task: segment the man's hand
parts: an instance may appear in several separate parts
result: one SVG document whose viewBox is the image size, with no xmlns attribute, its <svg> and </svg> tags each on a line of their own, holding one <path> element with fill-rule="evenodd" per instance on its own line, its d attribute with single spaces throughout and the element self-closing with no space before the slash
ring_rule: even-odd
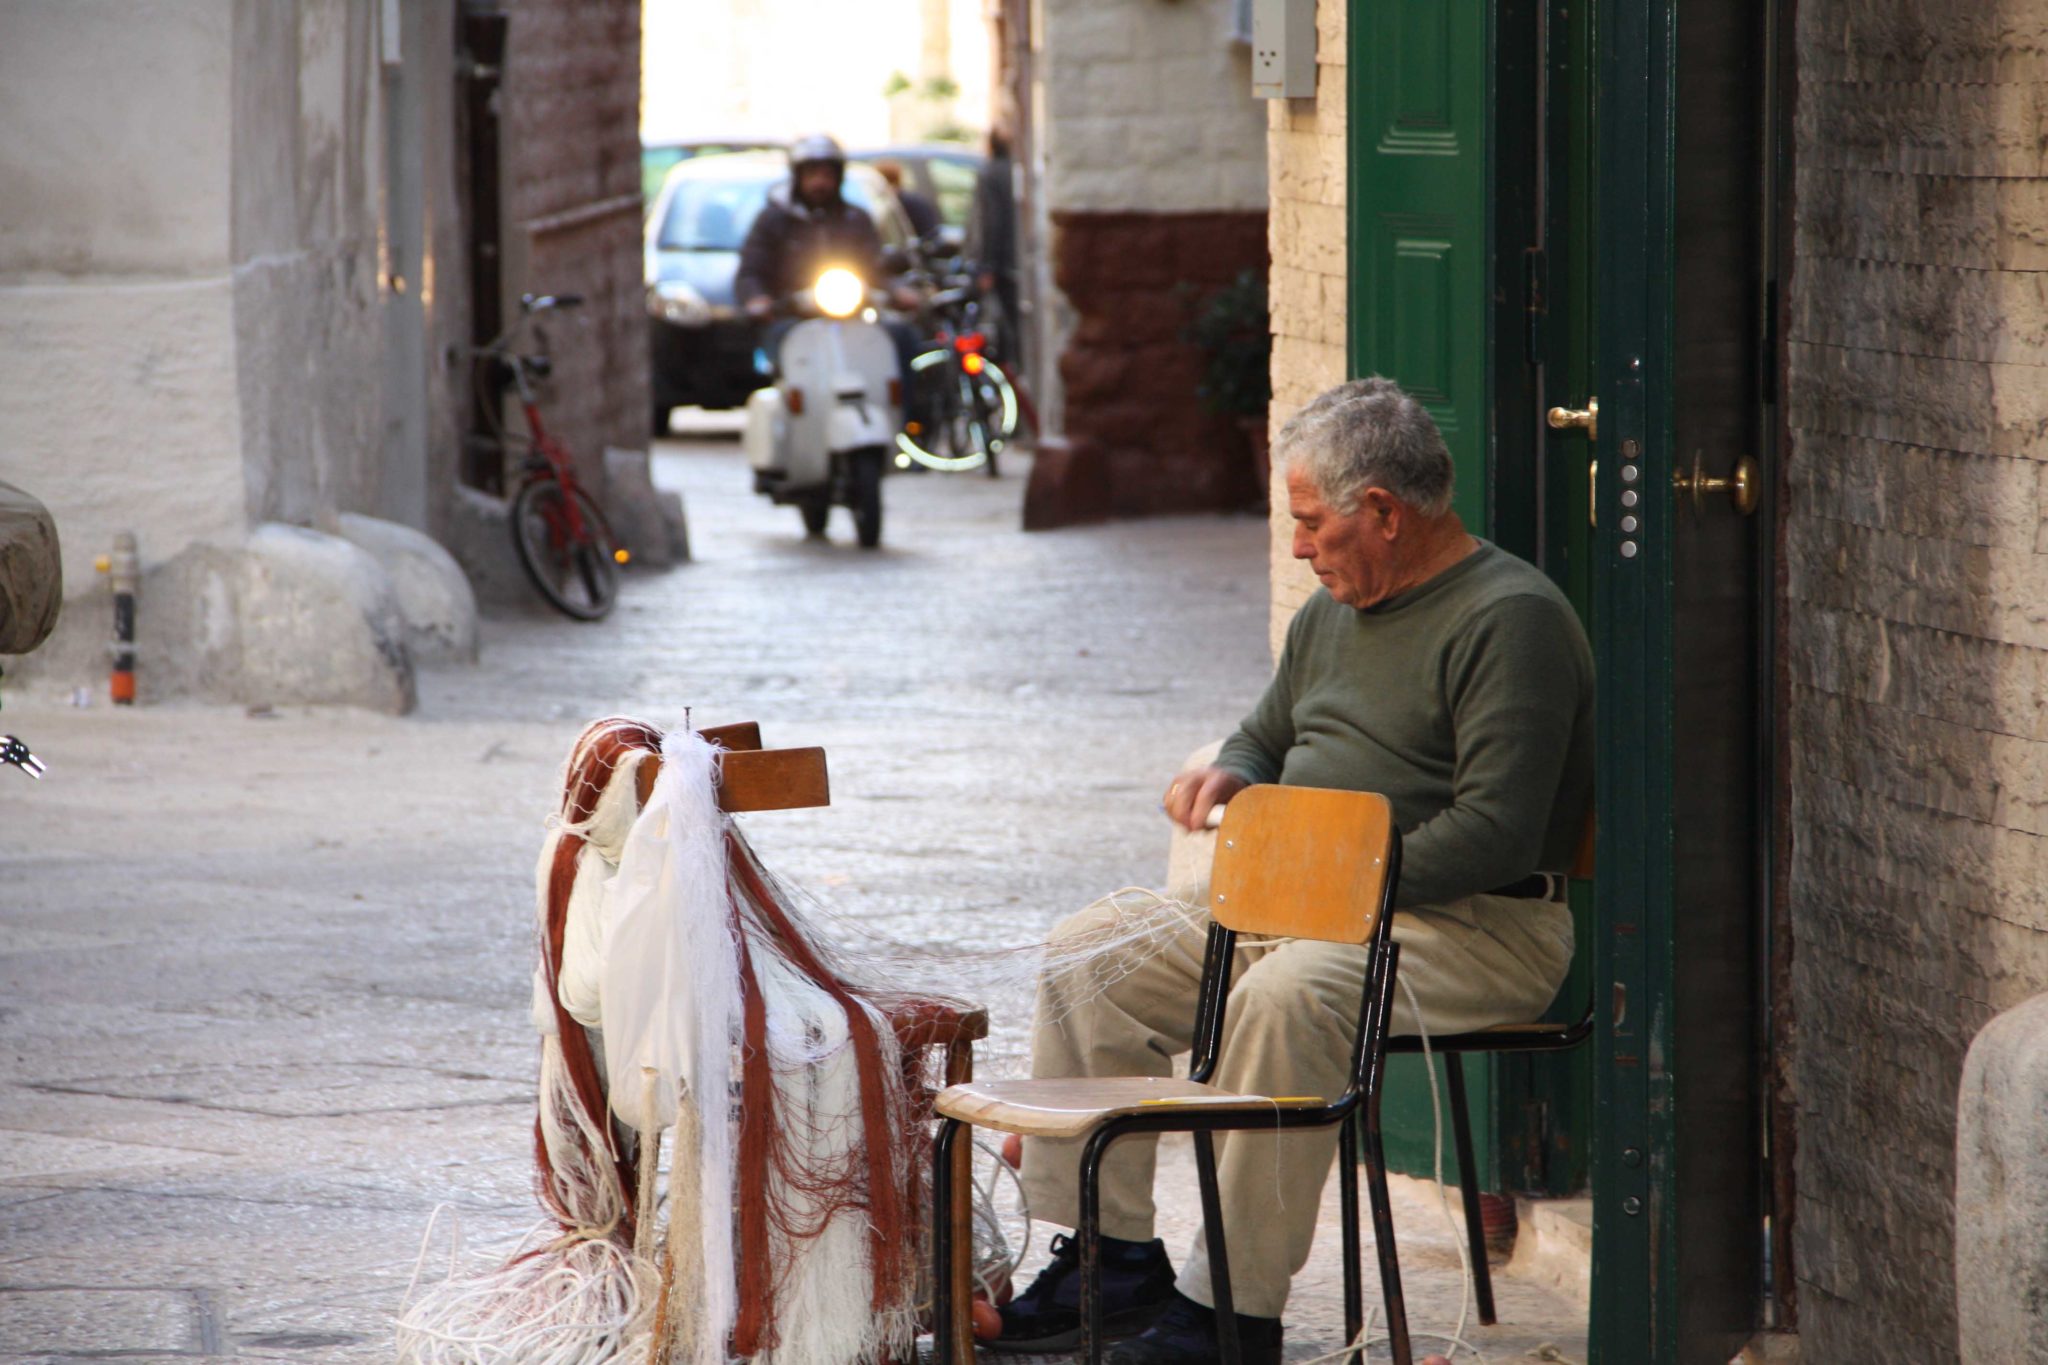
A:
<svg viewBox="0 0 2048 1365">
<path fill-rule="evenodd" d="M 923 301 L 921 295 L 910 287 L 898 284 L 891 289 L 890 294 L 894 306 L 901 311 L 914 314 L 921 306 Z"/>
<path fill-rule="evenodd" d="M 749 299 L 744 303 L 744 310 L 749 317 L 757 321 L 766 321 L 771 317 L 774 305 L 771 297 L 762 293 Z"/>
<path fill-rule="evenodd" d="M 1166 791 L 1162 804 L 1169 818 L 1187 830 L 1198 831 L 1205 827 L 1211 809 L 1224 803 L 1249 784 L 1246 778 L 1232 771 L 1212 765 L 1182 772 L 1173 779 Z"/>
</svg>

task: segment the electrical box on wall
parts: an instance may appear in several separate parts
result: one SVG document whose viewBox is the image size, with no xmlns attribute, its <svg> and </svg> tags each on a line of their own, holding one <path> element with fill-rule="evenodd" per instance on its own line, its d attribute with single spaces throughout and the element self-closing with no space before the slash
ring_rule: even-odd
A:
<svg viewBox="0 0 2048 1365">
<path fill-rule="evenodd" d="M 1316 72 L 1316 0 L 1252 0 L 1252 77 L 1254 98 L 1286 98 L 1311 97 L 1315 94 Z"/>
</svg>

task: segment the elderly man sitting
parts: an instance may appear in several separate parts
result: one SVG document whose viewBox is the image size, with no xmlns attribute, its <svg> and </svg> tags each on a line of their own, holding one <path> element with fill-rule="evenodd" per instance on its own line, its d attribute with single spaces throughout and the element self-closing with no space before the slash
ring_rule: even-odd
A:
<svg viewBox="0 0 2048 1365">
<path fill-rule="evenodd" d="M 1453 466 L 1438 429 L 1420 404 L 1386 380 L 1368 378 L 1321 394 L 1282 428 L 1273 452 L 1286 471 L 1295 558 L 1308 560 L 1322 586 L 1294 617 L 1273 681 L 1210 766 L 1179 774 L 1166 791 L 1166 812 L 1190 831 L 1245 785 L 1268 782 L 1377 791 L 1390 798 L 1406 839 L 1393 937 L 1402 947 L 1392 1032 L 1461 1032 L 1538 1017 L 1565 979 L 1574 935 L 1556 871 L 1568 866 L 1593 787 L 1593 667 L 1589 643 L 1568 601 L 1539 570 L 1467 532 L 1451 506 Z M 1367 950 L 1294 939 L 1240 945 L 1217 1085 L 1264 1094 L 1337 1094 L 1344 1086 Z M 1220 1140 L 1219 1173 L 1240 1339 L 1247 1363 L 1278 1362 L 1289 1279 L 1305 1263 L 1338 1132 L 1331 1128 L 1282 1136 L 1239 1132 Z M 1153 1230 L 1154 1140 L 1133 1135 L 1112 1146 L 1101 1181 L 1105 1318 L 1112 1335 L 1141 1334 L 1114 1349 L 1115 1365 L 1188 1365 L 1220 1359 L 1205 1252 L 1199 1237 L 1178 1278 Z M 1083 967 L 1042 981 L 1034 1042 L 1034 1076 L 1169 1075 L 1171 1056 L 1188 1049 L 1205 939 L 1198 927 L 1105 989 Z M 1060 1351 L 1080 1342 L 1078 1247 L 1056 1237 L 1051 1264 L 1002 1313 L 997 1351 Z M 1076 1143 L 1026 1141 L 1022 1177 L 1035 1216 L 1072 1226 L 1077 1214 Z M 1057 933 L 1087 933 L 1085 911 Z"/>
</svg>

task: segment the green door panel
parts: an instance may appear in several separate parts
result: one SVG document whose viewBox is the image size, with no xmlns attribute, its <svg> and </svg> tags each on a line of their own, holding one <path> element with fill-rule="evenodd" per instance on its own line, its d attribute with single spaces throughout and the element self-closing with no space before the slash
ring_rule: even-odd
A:
<svg viewBox="0 0 2048 1365">
<path fill-rule="evenodd" d="M 1350 360 L 1353 374 L 1379 374 L 1394 379 L 1426 405 L 1445 435 L 1457 470 L 1456 506 L 1470 527 L 1487 525 L 1486 470 L 1488 347 L 1488 90 L 1491 5 L 1430 0 L 1354 0 L 1350 12 Z"/>
<path fill-rule="evenodd" d="M 1541 241 L 1543 55 L 1583 36 L 1587 23 L 1551 0 L 1505 0 L 1447 4 L 1434 0 L 1352 0 L 1349 25 L 1350 373 L 1392 377 L 1424 403 L 1442 430 L 1456 469 L 1455 507 L 1470 528 L 1545 567 L 1586 611 L 1583 530 L 1574 539 L 1549 534 L 1543 510 L 1567 495 L 1535 434 L 1542 350 L 1554 336 L 1529 310 L 1543 306 Z M 1564 1193 L 1584 1182 L 1590 1055 L 1472 1060 L 1464 1068 L 1483 1187 Z M 1393 1169 L 1423 1176 L 1434 1172 L 1436 1123 L 1428 1077 L 1419 1058 L 1397 1057 L 1389 1062 L 1384 1105 L 1387 1152 Z M 1552 1013 L 1563 1019 L 1584 1010 L 1589 978 L 1583 955 Z M 1585 506 L 1584 458 L 1575 473 L 1577 503 Z M 1568 126 L 1582 143 L 1587 129 L 1581 119 Z M 1582 919 L 1591 913 L 1584 895 L 1574 900 Z"/>
<path fill-rule="evenodd" d="M 1455 508 L 1473 529 L 1487 527 L 1488 213 L 1487 175 L 1490 5 L 1429 0 L 1353 0 L 1349 13 L 1349 372 L 1393 378 L 1425 405 L 1443 433 L 1456 470 Z M 1435 1166 L 1430 1084 L 1421 1058 L 1390 1058 L 1383 1094 L 1384 1134 L 1389 1166 L 1398 1171 L 1427 1176 Z M 1491 1070 L 1477 1062 L 1465 1069 L 1478 1162 L 1492 1189 L 1497 1162 Z M 1447 1174 L 1456 1169 L 1445 1132 Z"/>
</svg>

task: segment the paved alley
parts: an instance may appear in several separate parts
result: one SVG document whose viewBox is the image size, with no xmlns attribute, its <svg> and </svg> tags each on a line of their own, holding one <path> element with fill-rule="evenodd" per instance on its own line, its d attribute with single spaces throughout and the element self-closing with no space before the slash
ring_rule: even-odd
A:
<svg viewBox="0 0 2048 1365">
<path fill-rule="evenodd" d="M 353 711 L 67 704 L 62 691 L 6 693 L 3 729 L 27 737 L 51 768 L 40 785 L 0 771 L 0 1362 L 120 1358 L 380 1361 L 435 1208 L 446 1205 L 423 1273 L 444 1274 L 457 1222 L 469 1256 L 499 1252 L 537 1219 L 530 1169 L 535 1044 L 527 1018 L 535 857 L 566 749 L 585 720 L 617 712 L 669 724 L 759 720 L 770 745 L 825 745 L 834 800 L 828 809 L 748 816 L 748 830 L 770 865 L 899 943 L 1023 944 L 1102 890 L 1161 878 L 1168 835 L 1157 794 L 1183 754 L 1231 727 L 1266 678 L 1266 528 L 1256 516 L 1173 518 L 1026 536 L 1016 529 L 1024 474 L 892 477 L 882 551 L 859 552 L 840 509 L 828 544 L 803 541 L 797 513 L 754 496 L 735 440 L 702 435 L 661 443 L 656 481 L 684 492 L 697 563 L 629 581 L 617 613 L 592 625 L 530 611 L 486 619 L 482 664 L 423 675 L 419 712 L 403 720 Z M 1457 1311 L 1455 1254 L 1434 1210 L 1408 1191 L 1399 1210 L 1415 1327 L 1445 1328 Z M 1548 1342 L 1581 1357 L 1584 1327 L 1546 1291 L 1503 1281 L 1503 1327 L 1469 1335 L 1499 1361 Z M 1328 1221 L 1288 1336 L 1295 1360 L 1337 1347 L 1335 1233 Z M 999 1031 L 984 1053 L 991 1067 L 1017 1067 L 1028 1000 L 990 1001 Z M 1168 1161 L 1169 1241 L 1183 1246 L 1194 1201 Z"/>
</svg>

